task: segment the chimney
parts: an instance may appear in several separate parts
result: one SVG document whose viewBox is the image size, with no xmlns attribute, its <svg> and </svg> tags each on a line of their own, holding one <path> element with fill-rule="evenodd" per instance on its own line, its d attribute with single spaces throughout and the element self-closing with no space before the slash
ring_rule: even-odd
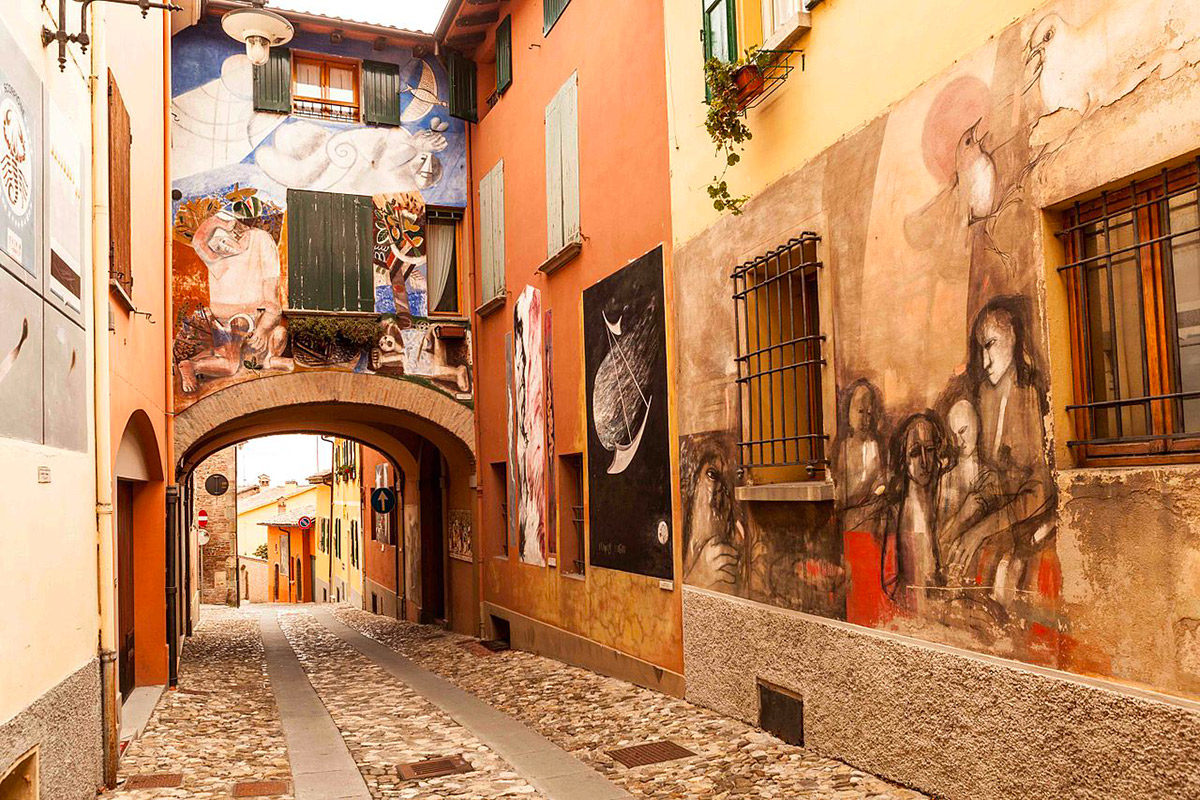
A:
<svg viewBox="0 0 1200 800">
<path fill-rule="evenodd" d="M 266 474 L 260 474 L 258 477 L 258 485 L 264 488 L 270 486 L 270 476 Z"/>
</svg>

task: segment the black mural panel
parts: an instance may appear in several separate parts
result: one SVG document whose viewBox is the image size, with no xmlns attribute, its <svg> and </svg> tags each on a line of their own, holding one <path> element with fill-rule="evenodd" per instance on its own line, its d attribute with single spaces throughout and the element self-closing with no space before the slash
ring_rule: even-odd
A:
<svg viewBox="0 0 1200 800">
<path fill-rule="evenodd" d="M 588 424 L 588 493 L 591 565 L 661 578 L 673 577 L 668 409 L 662 248 L 658 247 L 588 289 L 583 294 L 585 370 Z"/>
</svg>

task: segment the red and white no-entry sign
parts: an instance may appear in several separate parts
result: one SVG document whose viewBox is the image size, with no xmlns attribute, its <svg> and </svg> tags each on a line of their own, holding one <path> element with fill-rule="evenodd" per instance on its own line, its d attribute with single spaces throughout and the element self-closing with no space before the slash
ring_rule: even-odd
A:
<svg viewBox="0 0 1200 800">
<path fill-rule="evenodd" d="M 208 516 L 206 510 L 201 509 L 198 513 L 197 518 L 197 523 L 200 528 L 206 528 L 208 523 Z"/>
</svg>

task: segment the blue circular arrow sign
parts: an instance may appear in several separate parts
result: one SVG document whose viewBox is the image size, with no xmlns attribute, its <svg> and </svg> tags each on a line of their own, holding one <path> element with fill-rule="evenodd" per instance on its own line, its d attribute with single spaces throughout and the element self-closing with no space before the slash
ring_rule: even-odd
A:
<svg viewBox="0 0 1200 800">
<path fill-rule="evenodd" d="M 395 506 L 396 502 L 396 495 L 393 489 L 385 487 L 374 488 L 371 494 L 371 506 L 374 511 L 379 514 L 387 514 L 391 512 Z"/>
</svg>

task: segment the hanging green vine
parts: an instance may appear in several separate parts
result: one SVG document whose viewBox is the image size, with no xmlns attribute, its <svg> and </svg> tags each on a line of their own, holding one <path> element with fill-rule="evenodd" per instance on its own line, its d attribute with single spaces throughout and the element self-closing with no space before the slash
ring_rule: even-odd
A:
<svg viewBox="0 0 1200 800">
<path fill-rule="evenodd" d="M 748 49 L 743 57 L 729 62 L 711 58 L 705 64 L 705 80 L 708 91 L 706 129 L 724 163 L 721 174 L 715 176 L 706 189 L 715 209 L 739 216 L 748 197 L 731 195 L 725 176 L 729 168 L 741 161 L 740 148 L 752 135 L 742 116 L 745 90 L 737 84 L 737 75 L 745 69 L 757 70 L 761 85 L 761 75 L 772 61 L 775 53 L 754 47 Z"/>
</svg>

